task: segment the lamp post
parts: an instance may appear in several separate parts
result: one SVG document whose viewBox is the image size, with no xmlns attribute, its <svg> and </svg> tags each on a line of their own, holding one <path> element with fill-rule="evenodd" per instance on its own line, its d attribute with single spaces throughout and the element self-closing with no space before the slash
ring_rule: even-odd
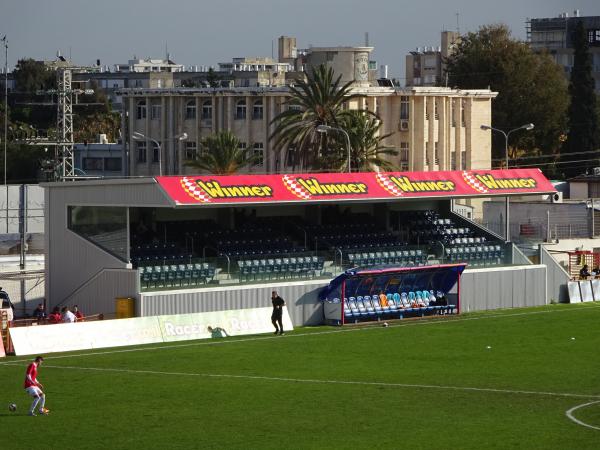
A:
<svg viewBox="0 0 600 450">
<path fill-rule="evenodd" d="M 510 168 L 509 167 L 508 144 L 509 137 L 511 133 L 521 130 L 525 130 L 529 131 L 533 129 L 535 124 L 530 123 L 521 126 L 517 128 L 512 129 L 507 132 L 487 125 L 481 125 L 481 130 L 488 130 L 498 132 L 504 136 L 505 140 L 505 161 L 506 169 Z M 510 232 L 509 209 L 509 198 L 507 195 L 505 198 L 505 232 L 506 242 L 510 241 Z"/>
<path fill-rule="evenodd" d="M 147 140 L 153 142 L 157 146 L 158 150 L 159 176 L 162 176 L 162 150 L 160 142 L 154 139 L 139 132 L 135 131 L 132 134 L 132 138 L 139 141 L 143 140 Z M 182 141 L 187 139 L 188 137 L 187 133 L 184 132 L 173 137 L 169 138 L 177 141 Z"/>
<path fill-rule="evenodd" d="M 4 44 L 5 50 L 5 99 L 4 122 L 4 184 L 6 187 L 7 181 L 7 147 L 8 133 L 7 135 L 8 127 L 8 55 L 8 43 L 6 35 L 1 39 Z"/>
<path fill-rule="evenodd" d="M 349 134 L 345 130 L 341 128 L 335 127 L 330 127 L 332 126 L 322 124 L 317 126 L 316 131 L 320 133 L 326 133 L 330 131 L 338 131 L 344 134 L 346 138 L 347 154 L 347 170 L 349 174 L 351 171 L 351 148 Z"/>
</svg>

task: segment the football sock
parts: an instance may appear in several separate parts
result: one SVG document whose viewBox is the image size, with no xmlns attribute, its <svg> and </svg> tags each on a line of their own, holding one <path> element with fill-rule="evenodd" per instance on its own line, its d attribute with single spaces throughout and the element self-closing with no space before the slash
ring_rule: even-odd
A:
<svg viewBox="0 0 600 450">
<path fill-rule="evenodd" d="M 44 408 L 45 404 L 45 394 L 43 394 L 40 398 L 40 402 L 39 409 L 42 410 Z"/>
<path fill-rule="evenodd" d="M 32 413 L 34 412 L 36 407 L 40 400 L 40 398 L 38 397 L 34 397 L 30 410 L 31 414 Z"/>
</svg>

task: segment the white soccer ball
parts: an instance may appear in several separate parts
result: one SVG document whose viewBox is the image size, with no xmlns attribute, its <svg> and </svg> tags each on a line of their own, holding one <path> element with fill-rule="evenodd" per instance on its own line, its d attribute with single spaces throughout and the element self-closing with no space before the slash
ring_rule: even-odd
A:
<svg viewBox="0 0 600 450">
<path fill-rule="evenodd" d="M 13 403 L 12 402 L 9 406 L 9 411 L 14 412 L 17 410 L 17 405 Z"/>
<path fill-rule="evenodd" d="M 389 326 L 387 322 L 384 322 L 382 326 L 384 327 L 388 327 Z"/>
</svg>

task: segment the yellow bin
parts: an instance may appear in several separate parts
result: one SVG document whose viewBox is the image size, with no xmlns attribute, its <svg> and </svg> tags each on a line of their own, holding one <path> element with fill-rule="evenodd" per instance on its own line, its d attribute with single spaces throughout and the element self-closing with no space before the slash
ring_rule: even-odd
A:
<svg viewBox="0 0 600 450">
<path fill-rule="evenodd" d="M 116 301 L 116 317 L 117 319 L 134 317 L 135 313 L 135 299 L 130 297 L 119 297 L 115 299 Z"/>
</svg>

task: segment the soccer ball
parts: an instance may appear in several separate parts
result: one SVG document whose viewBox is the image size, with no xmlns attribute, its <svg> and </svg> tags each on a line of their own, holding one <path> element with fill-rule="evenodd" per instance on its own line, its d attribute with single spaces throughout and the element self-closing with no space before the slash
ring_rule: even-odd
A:
<svg viewBox="0 0 600 450">
<path fill-rule="evenodd" d="M 9 406 L 9 411 L 14 412 L 17 410 L 17 405 L 13 403 L 12 402 Z"/>
<path fill-rule="evenodd" d="M 384 322 L 382 326 L 384 327 L 388 327 L 389 326 L 387 322 Z"/>
</svg>

